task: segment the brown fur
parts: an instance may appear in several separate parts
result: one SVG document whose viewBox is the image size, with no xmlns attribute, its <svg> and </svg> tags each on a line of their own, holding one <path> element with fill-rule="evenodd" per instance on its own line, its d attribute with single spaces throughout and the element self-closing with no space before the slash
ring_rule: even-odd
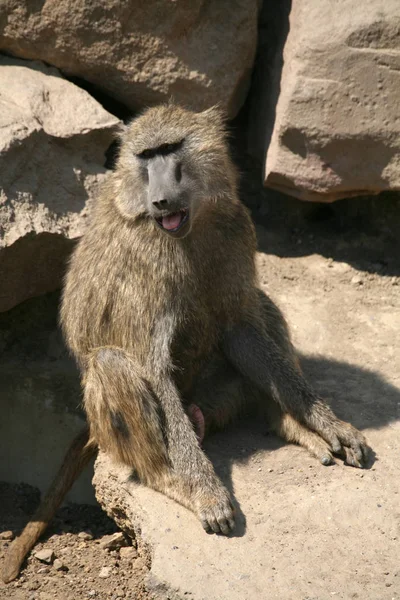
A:
<svg viewBox="0 0 400 600">
<path fill-rule="evenodd" d="M 170 105 L 149 110 L 124 131 L 118 164 L 97 203 L 92 223 L 73 255 L 66 280 L 61 318 L 66 340 L 81 367 L 85 403 L 92 439 L 106 452 L 135 469 L 143 481 L 193 510 L 206 529 L 229 534 L 235 520 L 228 492 L 217 477 L 209 460 L 201 449 L 184 407 L 194 402 L 203 410 L 207 430 L 226 426 L 248 402 L 262 406 L 276 431 L 289 441 L 301 444 L 326 464 L 332 461 L 332 452 L 346 453 L 348 462 L 360 467 L 367 451 L 363 436 L 348 424 L 342 423 L 303 380 L 284 318 L 273 302 L 258 289 L 255 268 L 256 236 L 248 211 L 239 201 L 237 193 L 237 173 L 229 157 L 220 114 L 214 109 L 198 114 Z M 151 216 L 146 190 L 146 169 L 137 155 L 149 148 L 186 140 L 177 155 L 191 186 L 190 207 L 196 208 L 189 235 L 178 239 L 162 230 Z M 24 554 L 30 549 L 43 529 L 33 531 L 28 527 L 12 548 L 2 577 L 9 581 L 15 577 Z"/>
</svg>

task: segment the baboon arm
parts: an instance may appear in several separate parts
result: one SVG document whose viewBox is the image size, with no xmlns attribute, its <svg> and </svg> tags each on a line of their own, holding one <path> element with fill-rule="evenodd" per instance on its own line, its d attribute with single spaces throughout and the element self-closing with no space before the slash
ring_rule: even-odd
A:
<svg viewBox="0 0 400 600">
<path fill-rule="evenodd" d="M 246 377 L 277 402 L 285 412 L 290 414 L 302 423 L 319 434 L 329 443 L 335 453 L 345 454 L 345 447 L 351 447 L 354 457 L 350 462 L 355 466 L 361 466 L 366 461 L 368 454 L 368 449 L 364 436 L 356 429 L 349 424 L 338 419 L 329 407 L 315 392 L 307 382 L 291 357 L 285 354 L 275 342 L 254 322 L 250 319 L 242 322 L 227 330 L 224 336 L 223 345 L 226 356 L 242 375 Z"/>
<path fill-rule="evenodd" d="M 12 581 L 18 576 L 21 566 L 26 556 L 43 533 L 74 482 L 96 452 L 96 445 L 89 438 L 89 431 L 86 426 L 75 438 L 68 451 L 54 481 L 33 517 L 26 526 L 20 536 L 13 541 L 5 558 L 2 570 L 2 578 L 5 583 Z"/>
<path fill-rule="evenodd" d="M 179 393 L 173 381 L 169 377 L 158 378 L 158 383 L 154 383 L 154 390 L 159 400 L 163 410 L 164 418 L 163 428 L 171 464 L 171 485 L 163 492 L 187 506 L 197 514 L 206 530 L 221 533 L 228 534 L 234 526 L 234 513 L 229 494 L 215 473 L 212 464 L 201 449 L 191 422 L 183 407 Z"/>
<path fill-rule="evenodd" d="M 193 479 L 200 478 L 207 472 L 210 474 L 213 473 L 213 467 L 201 448 L 189 417 L 183 407 L 180 395 L 173 381 L 166 376 L 154 384 L 154 389 L 163 410 L 164 420 L 163 426 L 168 446 L 168 453 L 172 467 L 175 471 L 190 475 Z"/>
</svg>

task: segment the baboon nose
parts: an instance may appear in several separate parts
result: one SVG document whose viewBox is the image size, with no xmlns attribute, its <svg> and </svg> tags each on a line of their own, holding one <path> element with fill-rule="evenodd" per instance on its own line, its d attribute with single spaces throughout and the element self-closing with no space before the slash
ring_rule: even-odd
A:
<svg viewBox="0 0 400 600">
<path fill-rule="evenodd" d="M 154 201 L 153 200 L 153 204 L 157 209 L 161 210 L 167 208 L 168 204 L 168 200 L 166 199 L 160 199 L 162 200 Z"/>
</svg>

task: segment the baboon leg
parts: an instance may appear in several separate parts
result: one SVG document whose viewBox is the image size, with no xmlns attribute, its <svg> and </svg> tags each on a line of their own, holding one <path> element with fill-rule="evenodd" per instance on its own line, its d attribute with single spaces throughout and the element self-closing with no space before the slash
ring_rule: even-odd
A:
<svg viewBox="0 0 400 600">
<path fill-rule="evenodd" d="M 367 462 L 369 450 L 364 436 L 353 426 L 337 418 L 326 402 L 319 397 L 303 377 L 293 350 L 288 352 L 287 346 L 288 340 L 281 344 L 280 331 L 284 320 L 277 308 L 269 314 L 269 319 L 265 319 L 264 301 L 258 297 L 255 301 L 255 305 L 243 315 L 242 321 L 226 331 L 223 343 L 223 347 L 227 357 L 237 369 L 255 385 L 279 404 L 284 413 L 288 413 L 299 423 L 317 433 L 329 444 L 333 452 L 344 457 L 347 463 L 360 468 Z"/>
<path fill-rule="evenodd" d="M 216 475 L 212 466 L 200 447 L 193 428 L 174 383 L 166 376 L 157 378 L 154 388 L 146 381 L 134 359 L 120 348 L 104 347 L 92 351 L 85 379 L 85 392 L 84 399 L 92 433 L 101 448 L 116 459 L 134 468 L 143 482 L 179 502 L 197 514 L 205 529 L 227 534 L 234 526 L 233 510 L 228 493 Z"/>
<path fill-rule="evenodd" d="M 200 408 L 204 416 L 206 432 L 224 428 L 237 417 L 244 408 L 258 405 L 267 419 L 272 430 L 288 442 L 296 443 L 305 448 L 325 465 L 333 463 L 333 458 L 329 445 L 319 435 L 297 421 L 289 413 L 284 413 L 279 405 L 240 374 L 223 357 L 219 357 L 210 362 L 202 375 L 191 397 L 191 401 Z"/>
<path fill-rule="evenodd" d="M 101 449 L 117 461 L 134 468 L 141 480 L 148 484 L 165 476 L 168 466 L 167 450 L 163 436 L 161 425 L 161 412 L 148 382 L 140 375 L 140 371 L 134 360 L 121 348 L 105 347 L 92 350 L 84 380 L 84 403 L 90 426 L 91 433 Z"/>
<path fill-rule="evenodd" d="M 17 577 L 24 559 L 39 538 L 43 534 L 73 483 L 96 453 L 97 447 L 93 440 L 89 439 L 89 431 L 87 426 L 74 440 L 66 454 L 63 463 L 50 488 L 32 518 L 26 526 L 20 536 L 13 541 L 5 558 L 2 570 L 2 579 L 6 584 Z"/>
<path fill-rule="evenodd" d="M 334 462 L 330 446 L 322 437 L 299 422 L 292 415 L 283 412 L 279 405 L 272 401 L 268 400 L 266 404 L 266 410 L 269 424 L 274 432 L 288 442 L 295 443 L 305 448 L 324 465 L 328 465 Z"/>
</svg>

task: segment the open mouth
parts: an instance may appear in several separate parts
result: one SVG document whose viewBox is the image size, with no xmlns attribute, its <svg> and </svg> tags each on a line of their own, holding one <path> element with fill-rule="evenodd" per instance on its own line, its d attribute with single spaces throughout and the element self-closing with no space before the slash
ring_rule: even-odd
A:
<svg viewBox="0 0 400 600">
<path fill-rule="evenodd" d="M 162 217 L 159 217 L 155 219 L 158 225 L 163 229 L 169 232 L 174 233 L 179 231 L 189 219 L 189 213 L 188 209 L 183 209 L 181 210 L 167 215 Z"/>
</svg>

